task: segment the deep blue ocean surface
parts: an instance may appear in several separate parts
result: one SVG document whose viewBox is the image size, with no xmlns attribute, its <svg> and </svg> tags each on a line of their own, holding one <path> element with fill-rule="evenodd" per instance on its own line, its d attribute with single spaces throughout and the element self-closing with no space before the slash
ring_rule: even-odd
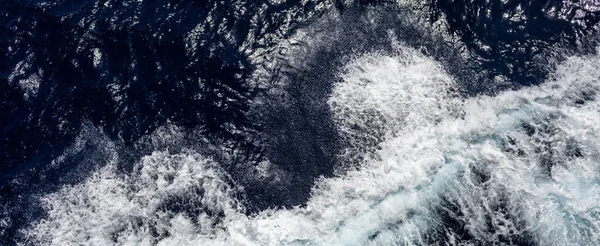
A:
<svg viewBox="0 0 600 246">
<path fill-rule="evenodd" d="M 71 0 L 0 0 L 0 244 L 5 245 L 312 245 L 480 245 L 503 244 L 526 245 L 597 245 L 600 241 L 600 135 L 600 67 L 598 51 L 599 0 L 485 0 L 386 1 L 226 0 L 219 1 Z"/>
</svg>

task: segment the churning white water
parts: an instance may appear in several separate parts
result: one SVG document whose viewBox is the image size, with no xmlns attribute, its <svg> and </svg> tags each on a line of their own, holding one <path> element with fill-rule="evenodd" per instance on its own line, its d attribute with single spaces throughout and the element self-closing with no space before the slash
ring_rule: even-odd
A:
<svg viewBox="0 0 600 246">
<path fill-rule="evenodd" d="M 394 54 L 371 53 L 356 59 L 345 68 L 334 88 L 329 103 L 340 132 L 351 147 L 340 155 L 361 156 L 359 164 L 338 177 L 317 180 L 307 207 L 266 211 L 248 217 L 234 193 L 244 187 L 236 187 L 213 160 L 192 152 L 174 155 L 166 152 L 156 152 L 141 159 L 130 176 L 117 174 L 114 164 L 108 163 L 79 185 L 65 187 L 60 191 L 41 198 L 47 213 L 46 217 L 24 232 L 32 241 L 64 245 L 148 245 L 152 244 L 167 245 L 399 245 L 427 244 L 438 237 L 451 245 L 468 234 L 482 242 L 505 241 L 521 237 L 545 245 L 592 245 L 600 241 L 600 103 L 596 98 L 600 88 L 600 56 L 572 57 L 565 61 L 544 85 L 504 92 L 494 97 L 485 96 L 463 99 L 453 95 L 454 81 L 437 62 L 412 49 L 399 45 Z M 450 220 L 461 228 L 452 228 Z"/>
</svg>

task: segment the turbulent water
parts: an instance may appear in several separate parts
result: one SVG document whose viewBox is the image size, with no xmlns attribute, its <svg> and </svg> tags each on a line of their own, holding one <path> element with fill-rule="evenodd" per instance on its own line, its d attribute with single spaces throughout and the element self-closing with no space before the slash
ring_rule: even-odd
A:
<svg viewBox="0 0 600 246">
<path fill-rule="evenodd" d="M 0 156 L 0 242 L 4 245 L 598 245 L 600 241 L 600 47 L 597 41 L 600 3 L 596 1 L 266 1 L 0 1 L 0 79 L 3 96 L 0 100 Z"/>
</svg>

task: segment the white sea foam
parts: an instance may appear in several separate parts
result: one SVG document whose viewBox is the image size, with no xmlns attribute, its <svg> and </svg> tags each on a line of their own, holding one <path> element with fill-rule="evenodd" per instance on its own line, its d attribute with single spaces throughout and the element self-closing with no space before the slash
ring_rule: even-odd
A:
<svg viewBox="0 0 600 246">
<path fill-rule="evenodd" d="M 171 155 L 165 152 L 157 152 L 140 160 L 135 171 L 129 176 L 118 176 L 110 163 L 80 185 L 65 187 L 60 191 L 42 198 L 48 216 L 25 232 L 31 239 L 59 245 L 89 244 L 166 245 L 289 245 L 358 245 L 427 244 L 434 240 L 444 240 L 453 245 L 468 234 L 482 242 L 528 240 L 545 245 L 592 245 L 600 239 L 600 104 L 596 98 L 600 88 L 600 56 L 573 57 L 564 62 L 545 84 L 516 91 L 508 91 L 494 97 L 484 96 L 462 100 L 449 91 L 455 85 L 439 64 L 414 50 L 399 46 L 395 54 L 368 54 L 349 64 L 335 86 L 330 103 L 341 133 L 356 146 L 373 143 L 378 147 L 354 169 L 341 176 L 317 181 L 306 207 L 267 211 L 247 217 L 233 194 L 235 187 L 230 186 L 214 161 L 194 153 Z M 197 207 L 196 214 L 160 207 L 173 200 L 175 205 Z M 352 149 L 358 156 L 369 148 Z M 217 221 L 214 212 L 223 214 Z M 360 142 L 372 135 L 374 140 Z M 458 230 L 448 220 L 459 226 Z"/>
<path fill-rule="evenodd" d="M 339 130 L 352 147 L 347 149 L 344 154 L 348 155 L 365 154 L 363 153 L 352 153 L 369 144 L 376 145 L 383 140 L 403 135 L 415 129 L 430 126 L 457 113 L 457 101 L 450 91 L 456 86 L 451 78 L 438 63 L 412 50 L 394 43 L 395 53 L 391 55 L 374 53 L 357 59 L 346 66 L 345 72 L 341 77 L 342 83 L 337 83 L 328 102 L 332 111 Z"/>
<path fill-rule="evenodd" d="M 171 155 L 165 152 L 156 152 L 141 159 L 131 176 L 118 175 L 114 163 L 109 163 L 90 177 L 81 185 L 64 187 L 61 191 L 41 199 L 49 213 L 47 218 L 35 225 L 34 241 L 44 244 L 61 245 L 73 245 L 82 243 L 96 245 L 122 244 L 127 245 L 150 245 L 156 243 L 156 238 L 172 237 L 165 240 L 165 245 L 192 240 L 201 240 L 213 237 L 217 224 L 215 220 L 218 214 L 238 213 L 244 211 L 237 202 L 230 197 L 232 188 L 222 180 L 224 176 L 210 159 L 196 154 L 181 154 Z"/>
<path fill-rule="evenodd" d="M 12 72 L 7 77 L 8 82 L 13 83 L 17 83 L 23 91 L 23 95 L 26 100 L 37 95 L 40 85 L 41 78 L 43 77 L 44 73 L 42 69 L 38 69 L 37 71 L 33 68 L 31 63 L 34 58 L 34 54 L 30 52 L 27 55 L 26 59 L 16 64 Z"/>
</svg>

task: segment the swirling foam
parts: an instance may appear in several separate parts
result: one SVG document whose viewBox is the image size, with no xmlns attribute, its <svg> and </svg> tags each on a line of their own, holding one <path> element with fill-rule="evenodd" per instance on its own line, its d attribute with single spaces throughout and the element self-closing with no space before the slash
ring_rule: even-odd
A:
<svg viewBox="0 0 600 246">
<path fill-rule="evenodd" d="M 48 216 L 25 232 L 32 240 L 62 245 L 84 244 L 173 245 L 223 244 L 228 245 L 299 245 L 428 244 L 441 241 L 451 243 L 537 243 L 545 245 L 590 245 L 600 240 L 600 104 L 597 98 L 600 87 L 600 56 L 573 57 L 564 62 L 545 84 L 516 91 L 508 91 L 494 97 L 482 96 L 463 100 L 452 93 L 453 81 L 439 64 L 413 50 L 399 46 L 396 54 L 369 54 L 348 65 L 334 89 L 330 102 L 340 131 L 355 147 L 351 150 L 357 155 L 366 155 L 357 167 L 338 177 L 317 181 L 306 207 L 266 211 L 247 217 L 233 194 L 236 188 L 223 181 L 226 177 L 212 159 L 191 153 L 172 155 L 161 151 L 143 158 L 131 176 L 119 176 L 110 163 L 80 185 L 65 187 L 59 192 L 42 197 Z M 171 201 L 170 206 L 160 206 Z"/>
</svg>

